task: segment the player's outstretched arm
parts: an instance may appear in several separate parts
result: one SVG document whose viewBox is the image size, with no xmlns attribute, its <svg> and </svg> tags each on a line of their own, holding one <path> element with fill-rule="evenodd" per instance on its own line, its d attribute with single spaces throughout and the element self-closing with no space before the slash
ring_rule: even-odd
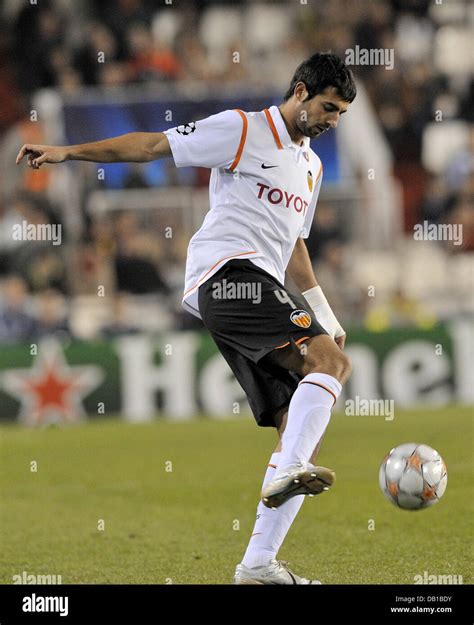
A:
<svg viewBox="0 0 474 625">
<path fill-rule="evenodd" d="M 154 133 L 134 132 L 113 138 L 95 142 L 70 146 L 53 146 L 29 144 L 23 145 L 18 154 L 16 164 L 20 163 L 26 155 L 28 166 L 34 169 L 38 169 L 45 163 L 59 163 L 69 160 L 80 160 L 104 163 L 121 162 L 147 162 L 172 155 L 167 136 L 163 133 Z"/>
</svg>

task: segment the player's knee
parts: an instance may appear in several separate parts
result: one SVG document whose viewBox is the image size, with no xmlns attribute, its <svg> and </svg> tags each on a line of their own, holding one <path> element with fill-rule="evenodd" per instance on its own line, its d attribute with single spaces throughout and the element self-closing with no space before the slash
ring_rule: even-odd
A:
<svg viewBox="0 0 474 625">
<path fill-rule="evenodd" d="M 352 371 L 352 364 L 350 358 L 345 353 L 335 346 L 335 348 L 330 350 L 326 350 L 322 352 L 310 354 L 306 361 L 305 374 L 312 373 L 325 373 L 334 377 L 343 384 L 347 381 Z"/>
<path fill-rule="evenodd" d="M 338 350 L 331 353 L 326 366 L 330 375 L 338 379 L 343 385 L 349 377 L 352 369 L 351 360 L 342 350 Z"/>
<path fill-rule="evenodd" d="M 352 372 L 352 363 L 351 359 L 347 355 L 347 354 L 341 351 L 339 355 L 339 362 L 338 364 L 340 368 L 340 374 L 339 381 L 343 384 L 347 381 L 350 376 Z"/>
</svg>

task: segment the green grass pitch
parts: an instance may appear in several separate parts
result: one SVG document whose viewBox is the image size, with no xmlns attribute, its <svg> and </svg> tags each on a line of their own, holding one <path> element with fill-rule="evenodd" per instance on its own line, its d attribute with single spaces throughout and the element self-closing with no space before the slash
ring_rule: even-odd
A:
<svg viewBox="0 0 474 625">
<path fill-rule="evenodd" d="M 257 428 L 250 416 L 226 421 L 196 420 L 186 423 L 171 423 L 160 420 L 150 424 L 133 425 L 114 420 L 94 421 L 66 428 L 28 429 L 14 425 L 0 427 L 0 493 L 1 505 L 0 582 L 10 584 L 15 574 L 62 575 L 62 583 L 230 584 L 236 564 L 240 561 L 252 530 L 262 477 L 276 438 L 274 430 Z M 336 413 L 330 423 L 318 462 L 337 471 L 337 483 L 328 493 L 306 500 L 278 557 L 289 561 L 296 572 L 329 584 L 394 583 L 413 584 L 415 575 L 462 575 L 464 583 L 472 583 L 470 546 L 472 542 L 472 465 L 471 408 L 452 407 L 399 412 L 391 422 L 381 417 L 350 417 Z M 384 498 L 378 487 L 378 469 L 383 456 L 395 445 L 411 441 L 427 443 L 441 452 L 448 466 L 448 486 L 444 497 L 435 507 L 417 512 L 400 511 Z M 31 461 L 39 463 L 37 472 L 30 471 Z M 102 519 L 105 529 L 98 529 Z"/>
</svg>

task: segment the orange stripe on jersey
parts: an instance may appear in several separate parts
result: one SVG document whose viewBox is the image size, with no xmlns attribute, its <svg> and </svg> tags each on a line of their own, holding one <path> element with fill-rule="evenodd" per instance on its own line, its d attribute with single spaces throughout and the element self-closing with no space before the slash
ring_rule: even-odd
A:
<svg viewBox="0 0 474 625">
<path fill-rule="evenodd" d="M 222 258 L 213 265 L 198 281 L 191 287 L 184 292 L 183 297 L 185 297 L 187 293 L 188 293 L 198 286 L 200 283 L 208 274 L 211 271 L 220 263 L 225 260 L 238 257 L 245 254 L 257 253 L 257 251 L 247 251 L 249 252 L 244 252 L 234 255 L 227 256 Z"/>
<path fill-rule="evenodd" d="M 238 148 L 234 161 L 230 167 L 230 171 L 233 171 L 237 166 L 241 158 L 244 147 L 246 140 L 247 133 L 248 127 L 248 121 L 246 116 L 244 112 L 238 109 L 235 109 L 241 117 L 243 122 L 243 125 L 240 142 Z"/>
<path fill-rule="evenodd" d="M 272 464 L 268 464 L 268 467 L 275 468 L 276 470 L 277 466 L 277 465 Z"/>
<path fill-rule="evenodd" d="M 334 403 L 333 406 L 336 403 L 337 399 L 336 395 L 328 388 L 324 385 L 320 383 L 318 383 L 311 381 L 302 380 L 299 384 L 299 385 L 305 383 L 314 385 L 318 386 L 322 388 L 332 395 L 333 399 L 334 399 Z"/>
<path fill-rule="evenodd" d="M 315 181 L 314 186 L 316 185 L 320 178 L 322 174 L 323 170 L 323 167 L 321 162 L 321 166 L 319 172 Z"/>
<path fill-rule="evenodd" d="M 271 130 L 278 149 L 283 149 L 278 133 L 270 113 L 268 109 L 265 109 L 264 111 L 266 118 Z"/>
</svg>

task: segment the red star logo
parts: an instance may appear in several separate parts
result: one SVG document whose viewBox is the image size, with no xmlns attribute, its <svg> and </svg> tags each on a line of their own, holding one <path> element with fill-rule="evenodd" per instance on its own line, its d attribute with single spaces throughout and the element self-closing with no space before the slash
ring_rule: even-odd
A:
<svg viewBox="0 0 474 625">
<path fill-rule="evenodd" d="M 102 371 L 96 366 L 69 366 L 65 360 L 60 344 L 56 341 L 51 339 L 40 343 L 38 353 L 31 369 L 17 369 L 11 370 L 4 374 L 2 381 L 3 388 L 22 402 L 22 408 L 19 416 L 26 424 L 33 425 L 62 421 L 71 422 L 79 420 L 84 413 L 81 400 L 102 382 Z"/>
</svg>

